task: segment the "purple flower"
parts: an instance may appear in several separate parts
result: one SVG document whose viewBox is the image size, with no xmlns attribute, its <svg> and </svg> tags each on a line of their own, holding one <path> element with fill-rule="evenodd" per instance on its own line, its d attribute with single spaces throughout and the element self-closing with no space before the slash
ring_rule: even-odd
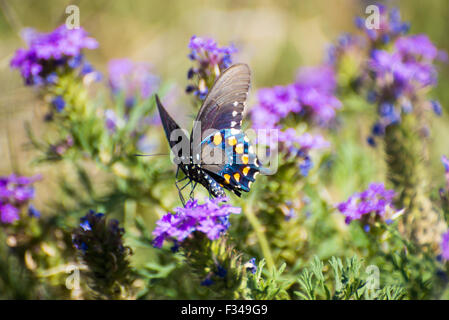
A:
<svg viewBox="0 0 449 320">
<path fill-rule="evenodd" d="M 305 108 L 306 112 L 311 115 L 316 122 L 320 124 L 326 124 L 335 117 L 336 110 L 341 107 L 341 102 L 335 97 L 336 84 L 335 73 L 333 67 L 326 65 L 315 67 L 306 67 L 300 69 L 294 86 L 298 100 L 302 107 Z"/>
<path fill-rule="evenodd" d="M 49 33 L 39 33 L 31 29 L 25 29 L 22 35 L 28 46 L 28 49 L 18 49 L 10 63 L 11 67 L 19 69 L 27 85 L 52 84 L 55 80 L 56 70 L 75 69 L 83 63 L 82 49 L 94 49 L 98 47 L 97 41 L 89 36 L 85 30 L 81 28 L 69 30 L 64 24 Z M 51 78 L 47 78 L 50 74 Z"/>
<path fill-rule="evenodd" d="M 441 104 L 437 101 L 434 100 L 430 101 L 432 108 L 433 112 L 438 116 L 441 116 L 443 111 L 442 108 Z"/>
<path fill-rule="evenodd" d="M 57 111 L 58 112 L 62 112 L 65 107 L 65 103 L 66 104 L 62 96 L 56 96 L 52 101 L 53 106 L 54 106 Z"/>
<path fill-rule="evenodd" d="M 255 274 L 257 271 L 256 259 L 255 258 L 251 258 L 244 266 L 246 270 L 247 271 L 252 272 L 250 273 Z"/>
<path fill-rule="evenodd" d="M 242 209 L 225 204 L 219 204 L 228 200 L 225 198 L 217 198 L 211 200 L 207 198 L 204 204 L 198 204 L 197 200 L 189 200 L 184 208 L 180 207 L 176 208 L 174 214 L 170 213 L 166 214 L 156 223 L 156 227 L 153 233 L 154 238 L 153 243 L 154 247 L 161 248 L 165 240 L 171 240 L 179 243 L 183 241 L 191 234 L 196 231 L 204 233 L 210 240 L 217 240 L 229 227 L 228 219 L 230 214 L 239 214 Z"/>
<path fill-rule="evenodd" d="M 442 164 L 443 162 L 444 168 L 446 173 L 449 173 L 449 160 L 444 154 L 441 158 Z"/>
<path fill-rule="evenodd" d="M 374 214 L 378 217 L 383 217 L 389 207 L 392 207 L 393 199 L 396 193 L 392 190 L 387 190 L 382 183 L 371 183 L 367 190 L 353 195 L 346 201 L 338 204 L 336 207 L 341 213 L 345 215 L 345 221 L 348 225 L 353 220 L 361 220 L 366 215 Z"/>
<path fill-rule="evenodd" d="M 442 238 L 440 246 L 442 254 L 442 258 L 447 261 L 448 259 L 449 261 L 449 231 L 448 231 L 442 235 Z"/>
<path fill-rule="evenodd" d="M 419 34 L 417 35 L 411 35 L 398 38 L 395 43 L 395 48 L 399 54 L 407 60 L 407 58 L 414 60 L 418 58 L 431 62 L 439 57 L 439 52 L 438 50 L 426 35 Z"/>
<path fill-rule="evenodd" d="M 118 128 L 122 127 L 123 123 L 123 120 L 119 118 L 113 110 L 109 109 L 108 109 L 104 111 L 105 123 L 105 125 L 110 134 L 116 132 L 117 128 Z"/>
<path fill-rule="evenodd" d="M 445 232 L 447 233 L 443 233 L 441 240 L 440 249 L 441 247 L 441 255 L 445 261 L 449 260 L 449 231 Z"/>
<path fill-rule="evenodd" d="M 0 222 L 6 224 L 11 223 L 20 218 L 21 207 L 27 204 L 30 200 L 34 199 L 35 193 L 32 184 L 40 178 L 40 176 L 27 177 L 23 176 L 17 176 L 13 174 L 9 176 L 0 177 Z M 38 212 L 34 207 L 30 206 L 31 211 Z"/>
<path fill-rule="evenodd" d="M 9 203 L 5 203 L 7 204 L 0 204 L 0 222 L 4 223 L 5 224 L 10 224 L 19 219 L 20 217 L 19 215 L 20 211 L 18 208 L 13 205 Z"/>
<path fill-rule="evenodd" d="M 127 59 L 114 59 L 109 61 L 108 65 L 109 81 L 110 86 L 114 94 L 120 93 L 124 93 L 128 108 L 134 106 L 134 97 L 138 96 L 143 99 L 147 99 L 157 90 L 160 81 L 159 77 L 151 73 L 151 66 L 146 63 L 137 63 Z"/>
<path fill-rule="evenodd" d="M 286 117 L 290 112 L 299 113 L 302 109 L 297 97 L 295 89 L 291 84 L 287 86 L 276 86 L 272 88 L 263 88 L 258 91 L 258 100 L 259 104 L 253 108 L 251 115 L 253 119 L 253 124 L 255 128 L 274 128 L 276 123 L 280 122 L 280 120 Z"/>
<path fill-rule="evenodd" d="M 31 217 L 39 218 L 41 215 L 40 211 L 36 209 L 33 205 L 30 204 L 28 208 L 28 215 Z"/>
</svg>

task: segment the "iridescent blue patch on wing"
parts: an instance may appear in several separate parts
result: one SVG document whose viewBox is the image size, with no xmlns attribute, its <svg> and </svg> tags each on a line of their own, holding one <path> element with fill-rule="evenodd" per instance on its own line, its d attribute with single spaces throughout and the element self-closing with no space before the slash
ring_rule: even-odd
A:
<svg viewBox="0 0 449 320">
<path fill-rule="evenodd" d="M 211 134 L 204 139 L 201 144 L 207 144 L 210 149 L 221 148 L 223 157 L 218 169 L 215 173 L 221 178 L 218 182 L 227 189 L 235 191 L 242 191 L 249 192 L 252 183 L 260 170 L 260 164 L 247 136 L 241 130 L 235 129 L 222 129 Z"/>
</svg>

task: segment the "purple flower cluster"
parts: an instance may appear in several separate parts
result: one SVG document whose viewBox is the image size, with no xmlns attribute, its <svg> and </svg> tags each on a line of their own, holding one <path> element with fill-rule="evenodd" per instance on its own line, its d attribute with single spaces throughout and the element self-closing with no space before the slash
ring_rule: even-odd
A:
<svg viewBox="0 0 449 320">
<path fill-rule="evenodd" d="M 449 231 L 448 231 L 442 235 L 442 239 L 440 245 L 442 258 L 447 261 L 449 260 Z"/>
<path fill-rule="evenodd" d="M 114 59 L 108 62 L 109 84 L 114 94 L 123 93 L 125 96 L 127 108 L 135 105 L 135 97 L 137 96 L 143 99 L 148 99 L 158 88 L 160 81 L 159 77 L 151 72 L 151 66 L 146 63 L 136 63 L 128 59 Z"/>
<path fill-rule="evenodd" d="M 251 114 L 254 128 L 274 128 L 280 121 L 291 113 L 313 118 L 316 123 L 323 124 L 328 124 L 335 116 L 335 111 L 341 107 L 341 102 L 335 97 L 336 83 L 335 74 L 333 69 L 329 64 L 316 67 L 305 67 L 300 69 L 295 83 L 284 86 L 276 86 L 272 88 L 263 88 L 258 91 L 258 98 L 259 104 L 254 107 Z"/>
<path fill-rule="evenodd" d="M 288 85 L 286 86 L 277 86 L 270 88 L 263 88 L 257 91 L 258 103 L 251 111 L 251 117 L 253 125 L 253 128 L 257 129 L 276 128 L 283 118 L 287 117 L 291 112 L 296 113 L 301 113 L 302 107 L 297 98 L 297 95 L 293 85 Z"/>
<path fill-rule="evenodd" d="M 175 209 L 175 214 L 169 213 L 165 215 L 156 223 L 157 225 L 153 233 L 154 238 L 153 243 L 154 247 L 161 248 L 165 240 L 171 240 L 177 243 L 184 241 L 190 235 L 196 231 L 203 233 L 211 240 L 217 240 L 229 227 L 229 214 L 239 214 L 242 209 L 226 204 L 219 204 L 228 200 L 225 198 L 217 198 L 215 199 L 206 199 L 205 203 L 200 205 L 197 200 L 189 200 L 184 208 L 179 207 Z"/>
<path fill-rule="evenodd" d="M 35 193 L 34 189 L 32 185 L 35 181 L 39 180 L 40 176 L 27 177 L 23 176 L 19 176 L 12 174 L 12 175 L 0 177 L 0 223 L 9 224 L 21 218 L 20 217 L 21 208 L 29 203 L 30 200 L 34 199 Z M 29 215 L 38 217 L 41 214 L 30 204 L 29 209 Z"/>
<path fill-rule="evenodd" d="M 272 88 L 263 88 L 258 91 L 258 104 L 251 109 L 251 117 L 254 129 L 258 130 L 257 142 L 269 146 L 273 146 L 279 142 L 281 150 L 285 151 L 287 156 L 293 155 L 300 160 L 299 168 L 303 177 L 307 175 L 313 164 L 308 154 L 311 149 L 329 148 L 329 143 L 319 135 L 314 136 L 309 133 L 304 133 L 299 136 L 294 128 L 288 128 L 284 130 L 283 120 L 291 114 L 307 115 L 311 111 L 317 119 L 322 115 L 326 115 L 326 120 L 322 116 L 322 120 L 328 121 L 335 113 L 329 112 L 330 105 L 322 104 L 333 99 L 327 94 L 335 88 L 335 80 L 331 81 L 326 77 L 329 81 L 320 83 L 320 79 L 323 74 L 315 75 L 309 74 L 310 69 L 301 74 L 297 83 L 284 86 L 276 86 Z M 272 130 L 276 130 L 277 135 L 273 134 Z M 306 85 L 306 79 L 311 81 Z"/>
<path fill-rule="evenodd" d="M 382 183 L 371 183 L 368 188 L 368 189 L 360 193 L 356 193 L 350 197 L 348 200 L 337 205 L 337 209 L 346 216 L 345 221 L 348 225 L 353 220 L 361 220 L 365 217 L 374 213 L 376 217 L 385 218 L 385 214 L 388 208 L 392 208 L 392 203 L 396 193 L 392 190 L 387 190 Z M 385 219 L 386 223 L 390 222 L 389 219 Z"/>
<path fill-rule="evenodd" d="M 443 61 L 447 60 L 447 55 L 443 52 L 438 50 L 426 35 L 406 35 L 409 30 L 409 24 L 402 21 L 398 9 L 388 10 L 386 6 L 377 4 L 380 14 L 379 28 L 370 28 L 365 24 L 371 22 L 360 17 L 356 18 L 356 26 L 364 32 L 360 34 L 345 34 L 341 36 L 338 43 L 330 48 L 328 60 L 337 68 L 346 66 L 350 61 L 352 70 L 355 70 L 346 85 L 361 93 L 366 90 L 367 100 L 377 106 L 379 119 L 372 127 L 372 131 L 367 140 L 371 146 L 376 146 L 376 137 L 384 135 L 386 129 L 389 125 L 400 124 L 403 114 L 408 114 L 419 108 L 433 111 L 436 115 L 441 115 L 442 108 L 438 101 L 428 100 L 423 95 L 433 86 L 437 84 L 437 71 L 434 63 L 438 60 Z"/>
<path fill-rule="evenodd" d="M 374 79 L 374 86 L 370 92 L 370 102 L 378 104 L 379 121 L 374 124 L 369 142 L 374 145 L 374 136 L 379 136 L 383 135 L 386 127 L 390 125 L 400 123 L 402 114 L 406 114 L 412 112 L 414 108 L 413 104 L 418 100 L 417 96 L 425 88 L 429 88 L 437 84 L 437 73 L 434 63 L 435 59 L 443 59 L 444 55 L 434 46 L 427 36 L 423 35 L 411 35 L 397 38 L 394 44 L 392 52 L 384 50 L 372 50 L 371 57 L 368 62 L 368 67 Z M 436 101 L 428 101 L 425 105 L 437 115 L 441 115 L 442 111 L 441 105 Z"/>
<path fill-rule="evenodd" d="M 187 85 L 186 92 L 195 94 L 201 99 L 205 98 L 208 92 L 208 85 L 212 85 L 214 80 L 221 72 L 229 67 L 232 63 L 232 54 L 236 53 L 237 49 L 233 45 L 220 47 L 214 39 L 198 37 L 194 35 L 191 39 L 188 46 L 190 50 L 189 57 L 192 61 L 196 62 L 196 66 L 190 68 L 187 75 L 188 79 L 198 78 L 196 83 Z"/>
<path fill-rule="evenodd" d="M 381 89 L 389 88 L 393 88 L 392 98 L 396 98 L 403 95 L 410 96 L 423 87 L 436 85 L 437 79 L 437 73 L 432 61 L 439 57 L 438 50 L 432 43 L 426 35 L 412 35 L 398 38 L 394 44 L 394 52 L 390 52 L 383 50 L 374 50 L 368 63 L 371 69 L 375 74 L 376 80 Z"/>
<path fill-rule="evenodd" d="M 22 36 L 28 45 L 28 49 L 21 49 L 17 50 L 10 64 L 12 68 L 19 69 L 27 85 L 33 85 L 54 84 L 58 78 L 58 74 L 62 73 L 69 69 L 73 69 L 80 68 L 80 73 L 84 75 L 94 71 L 91 66 L 84 58 L 82 53 L 83 49 L 94 49 L 99 46 L 96 40 L 88 36 L 87 32 L 83 28 L 68 30 L 65 25 L 62 25 L 50 33 L 39 33 L 31 29 L 26 29 Z"/>
</svg>

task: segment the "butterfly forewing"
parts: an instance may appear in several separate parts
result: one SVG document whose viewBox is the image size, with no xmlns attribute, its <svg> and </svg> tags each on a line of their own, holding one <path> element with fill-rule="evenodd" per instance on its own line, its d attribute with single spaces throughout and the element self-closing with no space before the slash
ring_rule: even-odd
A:
<svg viewBox="0 0 449 320">
<path fill-rule="evenodd" d="M 173 119 L 168 113 L 160 101 L 158 95 L 156 95 L 156 101 L 158 109 L 160 114 L 161 120 L 167 139 L 169 142 L 170 148 L 176 156 L 181 157 L 183 152 L 188 159 L 190 151 L 189 139 L 185 133 Z"/>
<path fill-rule="evenodd" d="M 192 132 L 196 132 L 196 126 L 201 125 L 201 130 L 202 138 L 204 138 L 203 133 L 210 129 L 214 129 L 218 130 L 231 128 L 240 129 L 245 105 L 250 86 L 250 70 L 247 64 L 235 64 L 224 71 L 218 78 L 206 98 L 196 118 L 195 125 Z"/>
</svg>

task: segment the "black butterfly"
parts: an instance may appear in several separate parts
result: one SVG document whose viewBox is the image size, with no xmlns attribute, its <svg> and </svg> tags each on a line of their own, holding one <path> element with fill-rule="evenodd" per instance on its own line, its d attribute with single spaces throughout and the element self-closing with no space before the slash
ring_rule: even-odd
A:
<svg viewBox="0 0 449 320">
<path fill-rule="evenodd" d="M 210 196 L 219 197 L 225 196 L 224 188 L 232 191 L 240 197 L 242 191 L 249 192 L 251 184 L 262 169 L 255 153 L 247 137 L 241 129 L 242 116 L 250 86 L 250 70 L 246 64 L 235 64 L 228 68 L 218 77 L 200 109 L 197 116 L 189 139 L 186 134 L 177 124 L 167 112 L 156 94 L 156 100 L 164 129 L 171 148 L 175 156 L 175 161 L 178 165 L 176 175 L 178 179 L 179 169 L 183 171 L 185 175 L 183 179 L 175 181 L 181 200 L 185 204 L 181 191 L 189 185 L 193 185 L 189 198 L 192 197 L 194 189 L 199 182 L 208 190 Z M 181 187 L 177 184 L 187 179 L 189 180 L 185 186 Z"/>
</svg>

